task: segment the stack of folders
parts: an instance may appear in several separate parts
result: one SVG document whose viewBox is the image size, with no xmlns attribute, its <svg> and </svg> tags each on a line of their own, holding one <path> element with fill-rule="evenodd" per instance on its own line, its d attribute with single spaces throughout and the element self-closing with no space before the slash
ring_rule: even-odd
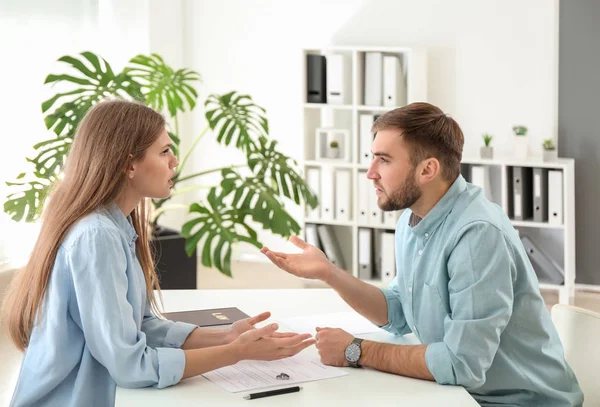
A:
<svg viewBox="0 0 600 407">
<path fill-rule="evenodd" d="M 319 198 L 319 206 L 314 209 L 307 209 L 307 219 L 318 222 L 319 220 L 330 221 L 334 220 L 338 221 L 347 222 L 351 220 L 352 207 L 351 203 L 352 191 L 351 170 L 343 169 L 333 169 L 329 167 L 324 167 L 320 168 L 307 168 L 306 173 L 306 181 L 309 187 L 316 193 Z"/>
<path fill-rule="evenodd" d="M 406 81 L 401 59 L 399 55 L 386 55 L 380 52 L 366 52 L 364 63 L 365 68 L 364 75 L 364 104 L 368 106 L 375 106 L 398 107 L 407 104 L 406 85 Z"/>
<path fill-rule="evenodd" d="M 563 224 L 563 172 L 560 170 L 550 170 L 546 168 L 516 167 L 512 167 L 512 194 L 508 195 L 513 199 L 509 204 L 512 208 L 512 217 L 516 220 L 531 220 L 535 222 L 547 222 L 551 224 L 559 225 Z"/>
<path fill-rule="evenodd" d="M 379 231 L 368 228 L 359 228 L 358 245 L 358 277 L 362 280 L 373 280 L 379 278 L 382 283 L 387 285 L 396 277 L 395 250 L 395 236 L 393 232 Z"/>
<path fill-rule="evenodd" d="M 351 95 L 351 62 L 349 56 L 339 54 L 325 55 L 308 54 L 307 57 L 307 92 L 306 99 L 308 103 L 326 103 L 334 105 L 340 105 L 350 103 Z"/>
<path fill-rule="evenodd" d="M 330 261 L 341 269 L 345 269 L 345 263 L 337 240 L 333 231 L 333 227 L 328 225 L 305 224 L 305 238 L 306 242 L 322 250 Z"/>
<path fill-rule="evenodd" d="M 545 252 L 535 245 L 531 238 L 527 236 L 521 236 L 521 240 L 530 260 L 540 282 L 555 284 L 563 284 L 564 280 L 564 270 L 553 260 L 549 254 Z"/>
</svg>

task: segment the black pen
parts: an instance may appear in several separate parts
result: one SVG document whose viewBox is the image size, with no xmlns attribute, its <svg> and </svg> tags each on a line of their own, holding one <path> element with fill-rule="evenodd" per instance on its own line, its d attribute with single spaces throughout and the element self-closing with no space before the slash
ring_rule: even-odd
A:
<svg viewBox="0 0 600 407">
<path fill-rule="evenodd" d="M 243 397 L 244 399 L 249 400 L 261 398 L 265 397 L 291 393 L 298 392 L 303 388 L 299 386 L 293 386 L 295 387 L 284 388 L 255 393 L 253 393 Z"/>
</svg>

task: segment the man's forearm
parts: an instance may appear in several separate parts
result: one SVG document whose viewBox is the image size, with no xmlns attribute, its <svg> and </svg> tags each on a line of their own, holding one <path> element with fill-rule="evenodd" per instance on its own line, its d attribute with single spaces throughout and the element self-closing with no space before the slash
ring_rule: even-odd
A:
<svg viewBox="0 0 600 407">
<path fill-rule="evenodd" d="M 228 330 L 221 328 L 195 328 L 188 336 L 181 348 L 185 350 L 190 349 L 196 349 L 217 346 L 227 344 L 227 336 Z"/>
<path fill-rule="evenodd" d="M 352 276 L 346 272 L 334 266 L 328 276 L 325 282 L 333 288 L 352 308 L 375 324 L 380 326 L 388 324 L 388 318 L 387 303 L 385 297 L 380 289 L 370 284 L 360 280 Z"/>
<path fill-rule="evenodd" d="M 426 380 L 435 381 L 426 364 L 425 355 L 427 345 L 395 345 L 364 340 L 361 344 L 361 356 L 359 362 L 362 366 L 370 367 L 382 371 L 404 376 Z"/>
</svg>

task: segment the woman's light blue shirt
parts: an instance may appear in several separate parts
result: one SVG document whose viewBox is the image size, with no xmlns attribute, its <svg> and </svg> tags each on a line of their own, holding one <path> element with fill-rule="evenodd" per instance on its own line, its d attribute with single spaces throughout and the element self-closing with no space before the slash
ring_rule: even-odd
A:
<svg viewBox="0 0 600 407">
<path fill-rule="evenodd" d="M 571 369 L 565 361 L 561 343 L 539 291 L 538 280 L 515 229 L 501 208 L 486 199 L 481 190 L 459 176 L 445 195 L 417 225 L 409 226 L 412 212 L 408 210 L 400 217 L 396 230 L 397 277 L 384 292 L 388 307 L 388 331 L 398 334 L 414 333 L 421 342 L 428 345 L 425 356 L 427 366 L 438 383 L 464 386 L 481 405 L 540 406 L 581 406 L 583 394 Z"/>
<path fill-rule="evenodd" d="M 195 326 L 188 324 L 157 319 L 150 311 L 146 295 L 144 275 L 135 253 L 136 233 L 130 222 L 115 204 L 84 217 L 71 229 L 59 248 L 44 300 L 42 318 L 38 320 L 32 332 L 29 345 L 25 352 L 19 378 L 11 404 L 13 406 L 114 406 L 116 385 L 132 388 L 153 386 L 161 389 L 181 381 L 185 365 L 185 355 L 180 348 Z"/>
</svg>

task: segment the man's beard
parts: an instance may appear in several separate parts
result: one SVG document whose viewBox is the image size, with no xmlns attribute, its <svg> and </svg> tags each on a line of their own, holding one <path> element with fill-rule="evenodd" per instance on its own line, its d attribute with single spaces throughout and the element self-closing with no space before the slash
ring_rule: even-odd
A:
<svg viewBox="0 0 600 407">
<path fill-rule="evenodd" d="M 384 211 L 396 211 L 405 209 L 410 207 L 421 197 L 422 193 L 415 180 L 416 166 L 414 166 L 405 179 L 402 185 L 398 190 L 391 192 L 383 202 L 378 202 L 380 209 Z"/>
</svg>

